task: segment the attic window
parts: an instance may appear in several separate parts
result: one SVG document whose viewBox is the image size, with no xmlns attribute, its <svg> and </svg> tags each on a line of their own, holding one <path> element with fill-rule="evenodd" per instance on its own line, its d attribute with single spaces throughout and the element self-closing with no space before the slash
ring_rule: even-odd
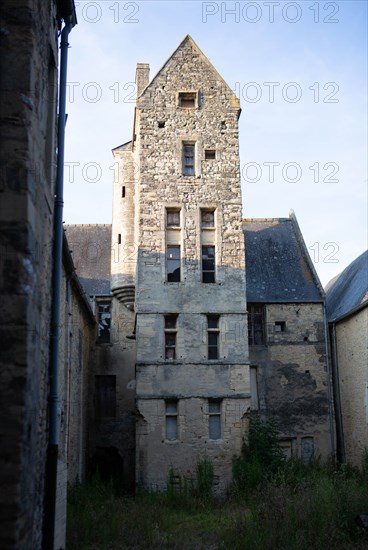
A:
<svg viewBox="0 0 368 550">
<path fill-rule="evenodd" d="M 195 92 L 179 92 L 179 107 L 184 108 L 195 108 L 196 106 L 196 101 L 197 93 Z"/>
<path fill-rule="evenodd" d="M 285 332 L 286 328 L 286 323 L 283 321 L 277 321 L 279 322 L 275 322 L 275 332 Z"/>
<path fill-rule="evenodd" d="M 212 149 L 206 149 L 205 152 L 205 160 L 215 160 L 216 158 L 216 151 Z"/>
</svg>

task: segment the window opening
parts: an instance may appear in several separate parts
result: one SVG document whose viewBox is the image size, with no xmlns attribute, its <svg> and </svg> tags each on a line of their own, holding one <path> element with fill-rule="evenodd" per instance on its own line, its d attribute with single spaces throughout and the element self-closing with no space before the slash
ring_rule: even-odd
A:
<svg viewBox="0 0 368 550">
<path fill-rule="evenodd" d="M 177 315 L 169 315 L 165 317 L 165 360 L 176 360 L 176 342 L 177 328 L 176 330 Z"/>
<path fill-rule="evenodd" d="M 264 306 L 257 304 L 248 304 L 248 339 L 249 345 L 263 345 L 265 340 L 264 333 Z"/>
<path fill-rule="evenodd" d="M 201 210 L 201 227 L 206 229 L 207 228 L 214 228 L 215 226 L 215 216 L 214 218 L 215 213 L 214 210 Z"/>
<path fill-rule="evenodd" d="M 286 323 L 283 321 L 277 321 L 279 322 L 275 322 L 275 332 L 284 332 L 286 329 Z"/>
<path fill-rule="evenodd" d="M 207 316 L 208 338 L 208 360 L 217 360 L 219 357 L 219 316 L 209 315 Z"/>
<path fill-rule="evenodd" d="M 215 246 L 202 246 L 202 283 L 215 283 Z"/>
<path fill-rule="evenodd" d="M 180 228 L 180 209 L 167 209 L 166 214 L 166 226 L 171 228 L 175 227 Z"/>
<path fill-rule="evenodd" d="M 183 175 L 188 176 L 195 176 L 195 147 L 194 143 L 183 143 Z"/>
<path fill-rule="evenodd" d="M 196 106 L 196 99 L 197 93 L 195 92 L 179 92 L 179 107 L 184 108 L 195 108 Z"/>
<path fill-rule="evenodd" d="M 181 272 L 180 265 L 180 246 L 176 246 L 169 245 L 167 248 L 167 282 L 180 282 L 180 275 L 181 277 L 180 270 Z"/>
<path fill-rule="evenodd" d="M 214 400 L 209 400 L 208 404 L 209 410 L 209 438 L 215 440 L 221 439 L 221 402 Z"/>
<path fill-rule="evenodd" d="M 216 158 L 216 151 L 211 149 L 206 149 L 205 152 L 205 160 L 215 160 Z"/>
<path fill-rule="evenodd" d="M 111 302 L 110 301 L 106 302 L 97 302 L 97 313 L 98 319 L 97 332 L 97 336 L 98 342 L 105 343 L 110 343 L 111 314 Z"/>
<path fill-rule="evenodd" d="M 166 439 L 171 441 L 178 439 L 178 404 L 177 400 L 165 400 L 165 418 L 166 422 L 165 435 Z"/>
</svg>

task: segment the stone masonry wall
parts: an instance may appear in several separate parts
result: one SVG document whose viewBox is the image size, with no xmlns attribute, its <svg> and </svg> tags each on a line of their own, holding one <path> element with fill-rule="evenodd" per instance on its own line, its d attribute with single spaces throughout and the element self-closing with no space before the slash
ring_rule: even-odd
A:
<svg viewBox="0 0 368 550">
<path fill-rule="evenodd" d="M 360 467 L 364 449 L 368 447 L 368 354 L 367 350 L 368 316 L 368 306 L 354 315 L 336 324 L 337 357 L 339 371 L 340 391 L 346 459 L 350 463 Z"/>
<path fill-rule="evenodd" d="M 247 328 L 245 292 L 244 247 L 242 227 L 238 141 L 239 101 L 190 38 L 186 38 L 138 99 L 133 152 L 138 170 L 135 187 L 135 240 L 139 247 L 136 280 L 137 350 L 137 481 L 149 486 L 165 486 L 170 465 L 186 475 L 186 469 L 193 473 L 196 461 L 207 453 L 213 458 L 219 485 L 223 492 L 231 479 L 231 456 L 240 450 L 243 427 L 243 413 L 248 409 L 250 397 L 247 340 Z M 181 281 L 169 284 L 166 272 L 166 247 L 167 243 L 166 208 L 180 208 L 181 223 L 175 238 L 181 249 Z M 163 436 L 165 399 L 178 398 L 179 416 L 179 433 L 177 442 L 166 441 Z M 164 359 L 164 316 L 167 312 L 177 314 L 177 359 L 171 363 Z M 214 283 L 202 284 L 201 261 L 201 247 L 207 237 L 216 248 L 216 274 Z M 218 361 L 207 360 L 207 317 L 210 313 L 219 315 L 220 351 Z M 210 441 L 208 435 L 208 401 L 211 397 L 221 399 L 221 439 Z M 183 175 L 183 143 L 194 143 L 195 175 Z M 200 219 L 201 208 L 215 210 L 215 226 L 211 237 L 202 234 Z M 180 106 L 179 93 L 195 92 L 195 106 L 187 108 Z M 206 158 L 206 150 L 215 151 L 213 159 Z"/>
<path fill-rule="evenodd" d="M 47 396 L 47 373 L 49 357 L 49 335 L 54 167 L 57 72 L 57 40 L 54 2 L 38 0 L 3 0 L 1 10 L 2 51 L 1 56 L 0 136 L 2 145 L 0 156 L 0 284 L 1 306 L 0 310 L 1 374 L 0 388 L 2 397 L 0 408 L 1 423 L 0 482 L 2 489 L 0 499 L 0 545 L 1 549 L 36 550 L 41 547 L 43 516 L 44 481 L 47 440 L 46 418 Z"/>
<path fill-rule="evenodd" d="M 250 361 L 257 369 L 257 376 L 259 411 L 267 418 L 273 418 L 276 422 L 280 438 L 290 441 L 293 455 L 301 457 L 302 438 L 314 437 L 314 456 L 327 459 L 331 452 L 330 409 L 326 363 L 326 345 L 325 338 L 323 304 L 297 304 L 266 304 L 266 338 L 265 345 L 250 346 Z M 285 331 L 275 332 L 275 322 L 285 322 Z"/>
</svg>

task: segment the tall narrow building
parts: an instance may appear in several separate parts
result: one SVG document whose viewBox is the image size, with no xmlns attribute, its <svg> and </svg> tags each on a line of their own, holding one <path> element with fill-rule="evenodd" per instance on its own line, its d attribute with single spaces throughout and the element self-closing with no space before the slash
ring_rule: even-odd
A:
<svg viewBox="0 0 368 550">
<path fill-rule="evenodd" d="M 149 82 L 149 65 L 137 64 L 137 100 L 132 141 L 113 150 L 117 166 L 114 187 L 114 207 L 112 231 L 112 326 L 120 326 L 119 343 L 121 348 L 128 347 L 123 367 L 135 380 L 136 402 L 136 482 L 146 487 L 164 488 L 170 471 L 193 478 L 198 460 L 205 457 L 212 459 L 218 491 L 225 490 L 231 480 L 231 457 L 240 451 L 245 429 L 245 414 L 250 408 L 250 392 L 245 285 L 245 262 L 238 143 L 239 100 L 191 38 L 186 36 L 153 79 Z M 136 335 L 136 357 L 135 366 L 129 337 Z"/>
</svg>

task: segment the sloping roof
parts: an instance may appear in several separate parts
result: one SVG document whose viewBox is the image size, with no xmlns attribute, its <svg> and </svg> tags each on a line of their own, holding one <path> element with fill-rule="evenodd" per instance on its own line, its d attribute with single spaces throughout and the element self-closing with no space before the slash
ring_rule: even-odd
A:
<svg viewBox="0 0 368 550">
<path fill-rule="evenodd" d="M 211 69 L 215 73 L 217 78 L 221 80 L 231 94 L 232 97 L 237 107 L 240 108 L 239 100 L 234 92 L 215 68 L 198 46 L 193 39 L 188 33 L 182 40 L 162 66 L 153 78 L 148 84 L 141 92 L 140 97 L 149 89 L 156 79 L 161 72 L 165 70 L 171 61 L 182 48 L 188 47 L 192 47 Z"/>
<path fill-rule="evenodd" d="M 324 293 L 306 248 L 294 215 L 292 212 L 290 218 L 254 219 L 244 219 L 244 226 L 246 257 L 246 286 L 247 302 L 253 302 L 269 303 L 276 302 L 319 302 L 324 300 Z"/>
<path fill-rule="evenodd" d="M 332 320 L 345 315 L 356 308 L 368 299 L 368 250 L 357 258 L 338 275 L 329 282 L 326 287 L 326 304 L 328 320 Z"/>
<path fill-rule="evenodd" d="M 107 224 L 92 225 L 86 224 L 79 224 L 77 225 L 64 225 L 66 235 L 78 278 L 84 289 L 86 295 L 105 295 L 110 294 L 111 230 L 111 225 Z"/>
</svg>

